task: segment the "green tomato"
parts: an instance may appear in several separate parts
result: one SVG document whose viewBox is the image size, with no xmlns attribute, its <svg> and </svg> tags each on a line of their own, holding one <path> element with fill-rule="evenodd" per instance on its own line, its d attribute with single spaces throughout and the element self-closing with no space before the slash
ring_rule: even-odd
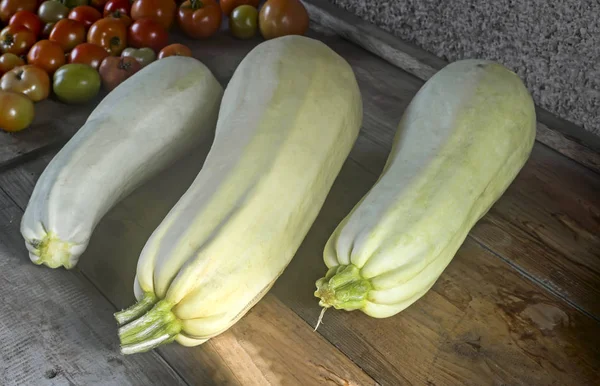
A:
<svg viewBox="0 0 600 386">
<path fill-rule="evenodd" d="M 124 49 L 121 55 L 123 57 L 132 57 L 138 61 L 143 67 L 147 66 L 150 63 L 156 60 L 156 54 L 153 49 L 147 47 L 138 49 L 133 48 L 129 47 L 129 48 Z"/>
<path fill-rule="evenodd" d="M 43 2 L 38 9 L 38 15 L 43 22 L 47 24 L 50 23 L 55 23 L 60 20 L 67 17 L 70 11 L 68 7 L 61 3 L 53 0 Z"/>
<path fill-rule="evenodd" d="M 89 65 L 77 63 L 72 63 L 61 66 L 53 75 L 53 90 L 56 95 L 62 102 L 71 104 L 88 102 L 97 95 L 101 86 L 101 78 L 97 71 Z"/>
<path fill-rule="evenodd" d="M 233 36 L 240 39 L 248 39 L 253 37 L 257 34 L 258 18 L 258 10 L 254 7 L 250 5 L 242 5 L 235 8 L 230 15 L 229 23 L 229 27 Z"/>
<path fill-rule="evenodd" d="M 63 4 L 69 8 L 73 8 L 77 6 L 85 5 L 89 5 L 89 1 L 87 0 L 53 0 L 51 1 L 59 2 Z"/>
</svg>

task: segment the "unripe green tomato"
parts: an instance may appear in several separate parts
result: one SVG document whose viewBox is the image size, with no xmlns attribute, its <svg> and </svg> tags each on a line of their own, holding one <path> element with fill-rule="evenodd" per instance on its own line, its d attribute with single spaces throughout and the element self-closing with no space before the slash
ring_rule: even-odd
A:
<svg viewBox="0 0 600 386">
<path fill-rule="evenodd" d="M 258 10 L 254 7 L 250 5 L 242 5 L 235 8 L 232 12 L 229 19 L 229 27 L 233 36 L 240 39 L 248 39 L 253 37 L 256 35 L 258 28 Z"/>
<path fill-rule="evenodd" d="M 97 71 L 92 67 L 86 64 L 76 63 L 72 63 L 61 66 L 53 75 L 53 91 L 61 102 L 72 104 L 88 102 L 98 94 L 101 87 L 101 78 Z"/>
</svg>

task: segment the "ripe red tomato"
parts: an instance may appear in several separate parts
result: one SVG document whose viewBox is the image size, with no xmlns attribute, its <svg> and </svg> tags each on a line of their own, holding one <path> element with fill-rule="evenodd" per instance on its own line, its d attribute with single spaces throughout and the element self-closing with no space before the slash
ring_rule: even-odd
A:
<svg viewBox="0 0 600 386">
<path fill-rule="evenodd" d="M 12 53 L 16 55 L 25 55 L 27 52 L 36 41 L 36 37 L 35 34 L 24 26 L 11 26 L 9 25 L 0 32 L 0 51 L 3 53 Z"/>
<path fill-rule="evenodd" d="M 16 67 L 24 65 L 25 63 L 23 59 L 16 55 L 11 53 L 7 53 L 0 56 L 0 76 Z"/>
<path fill-rule="evenodd" d="M 98 69 L 100 65 L 105 58 L 109 56 L 109 53 L 102 47 L 98 45 L 86 42 L 78 45 L 70 52 L 69 57 L 69 63 L 77 63 L 86 64 L 96 69 Z"/>
<path fill-rule="evenodd" d="M 87 35 L 87 41 L 105 48 L 110 55 L 119 56 L 123 50 L 127 47 L 127 29 L 124 23 L 118 20 L 107 18 L 103 18 L 94 23 L 90 28 Z"/>
<path fill-rule="evenodd" d="M 157 53 L 168 44 L 168 31 L 159 23 L 153 19 L 145 18 L 136 21 L 132 24 L 129 30 L 128 38 L 129 46 L 137 48 L 148 47 L 152 49 Z"/>
<path fill-rule="evenodd" d="M 176 15 L 177 6 L 174 0 L 136 0 L 132 5 L 130 15 L 134 21 L 144 18 L 150 18 L 160 23 L 167 31 L 172 25 Z"/>
<path fill-rule="evenodd" d="M 182 3 L 179 8 L 177 16 L 178 23 L 181 29 L 189 36 L 196 39 L 206 38 L 211 36 L 217 32 L 220 28 L 222 19 L 222 12 L 220 6 L 214 0 L 194 1 L 189 0 Z"/>
<path fill-rule="evenodd" d="M 80 22 L 87 30 L 94 23 L 98 20 L 102 18 L 102 14 L 95 8 L 91 6 L 87 6 L 78 6 L 72 9 L 69 14 L 67 18 Z"/>
<path fill-rule="evenodd" d="M 58 43 L 65 52 L 69 52 L 79 44 L 84 43 L 86 36 L 86 30 L 84 25 L 77 21 L 69 19 L 62 19 L 57 22 L 50 33 L 49 40 Z"/>
<path fill-rule="evenodd" d="M 129 28 L 133 22 L 130 16 L 124 13 L 122 13 L 118 11 L 109 14 L 104 17 L 120 21 L 125 24 L 126 27 Z"/>
<path fill-rule="evenodd" d="M 309 17 L 306 9 L 302 3 L 298 0 L 268 0 L 263 6 L 259 13 L 259 28 L 264 39 L 270 39 L 287 35 L 304 35 L 308 29 L 309 23 Z"/>
<path fill-rule="evenodd" d="M 232 11 L 236 8 L 241 5 L 250 5 L 258 9 L 259 4 L 260 0 L 220 0 L 219 4 L 222 10 L 223 15 L 229 17 Z"/>
<path fill-rule="evenodd" d="M 17 92 L 25 95 L 34 102 L 38 102 L 47 98 L 50 91 L 50 78 L 46 71 L 37 66 L 28 64 L 22 66 L 16 67 L 2 76 L 0 80 L 0 90 Z"/>
<path fill-rule="evenodd" d="M 186 46 L 182 44 L 176 43 L 165 47 L 160 51 L 158 55 L 158 59 L 161 59 L 165 57 L 172 56 L 185 56 L 192 57 L 192 51 Z"/>
<path fill-rule="evenodd" d="M 90 3 L 90 5 L 102 12 L 108 0 L 91 0 Z"/>
<path fill-rule="evenodd" d="M 21 10 L 25 10 L 35 12 L 37 7 L 37 0 L 0 0 L 0 21 L 5 24 L 9 22 L 10 18 L 17 12 Z"/>
<path fill-rule="evenodd" d="M 9 132 L 15 132 L 20 131 L 30 126 L 34 118 L 34 104 L 29 98 L 22 94 L 10 91 L 0 91 L 0 129 Z"/>
<path fill-rule="evenodd" d="M 110 0 L 104 5 L 103 16 L 105 17 L 109 14 L 117 11 L 125 14 L 130 15 L 131 7 L 129 0 Z"/>
<path fill-rule="evenodd" d="M 22 26 L 27 28 L 33 32 L 36 37 L 40 36 L 43 26 L 42 22 L 38 15 L 30 11 L 25 10 L 21 10 L 14 14 L 9 21 L 9 25 L 14 26 Z"/>
<path fill-rule="evenodd" d="M 62 48 L 58 43 L 47 40 L 41 40 L 34 44 L 27 54 L 27 62 L 42 68 L 50 75 L 51 75 L 60 67 L 66 63 L 65 54 Z"/>
</svg>

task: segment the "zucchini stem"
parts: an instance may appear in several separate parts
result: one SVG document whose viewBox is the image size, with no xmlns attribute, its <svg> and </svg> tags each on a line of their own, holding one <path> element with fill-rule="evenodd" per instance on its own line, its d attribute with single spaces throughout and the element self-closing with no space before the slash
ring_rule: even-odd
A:
<svg viewBox="0 0 600 386">
<path fill-rule="evenodd" d="M 32 240 L 27 242 L 36 250 L 32 254 L 40 258 L 32 262 L 37 265 L 42 265 L 42 264 L 54 269 L 62 266 L 69 270 L 74 267 L 76 263 L 71 261 L 71 248 L 73 244 L 61 240 L 52 233 L 47 233 L 42 240 Z"/>
<path fill-rule="evenodd" d="M 130 322 L 133 320 L 138 318 L 151 309 L 158 300 L 155 294 L 151 292 L 145 292 L 141 300 L 136 303 L 128 308 L 124 310 L 115 313 L 114 315 L 119 325 L 121 326 Z"/>
<path fill-rule="evenodd" d="M 182 329 L 182 323 L 171 310 L 174 304 L 165 300 L 161 300 L 152 305 L 150 309 L 142 314 L 138 313 L 138 318 L 120 327 L 118 333 L 121 345 L 121 350 L 123 354 L 130 354 L 148 351 L 153 349 L 163 344 L 172 342 Z M 138 310 L 143 308 L 141 305 Z M 144 301 L 143 298 L 140 302 Z"/>
<path fill-rule="evenodd" d="M 332 307 L 349 311 L 363 308 L 366 304 L 369 291 L 373 288 L 369 280 L 362 277 L 360 273 L 360 269 L 354 265 L 350 264 L 330 268 L 325 277 L 319 279 L 316 283 L 317 290 L 313 294 L 320 299 L 319 306 L 326 308 Z M 323 310 L 319 320 L 322 320 Z"/>
</svg>

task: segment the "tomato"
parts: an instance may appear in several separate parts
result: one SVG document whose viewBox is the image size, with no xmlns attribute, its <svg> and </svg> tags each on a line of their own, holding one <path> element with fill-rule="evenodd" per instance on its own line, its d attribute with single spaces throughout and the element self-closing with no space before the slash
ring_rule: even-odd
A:
<svg viewBox="0 0 600 386">
<path fill-rule="evenodd" d="M 109 53 L 102 47 L 95 44 L 90 43 L 86 42 L 78 45 L 70 52 L 69 57 L 69 63 L 77 63 L 86 64 L 96 69 L 98 69 L 103 59 L 109 56 Z"/>
<path fill-rule="evenodd" d="M 115 19 L 116 20 L 120 21 L 125 24 L 125 25 L 128 29 L 131 25 L 132 21 L 131 17 L 124 13 L 118 12 L 120 11 L 115 11 L 105 16 L 105 18 Z"/>
<path fill-rule="evenodd" d="M 0 80 L 0 90 L 17 92 L 25 95 L 34 102 L 38 102 L 47 98 L 50 91 L 50 79 L 46 71 L 34 65 L 26 65 L 22 66 L 16 67 L 2 76 Z"/>
<path fill-rule="evenodd" d="M 122 53 L 121 57 L 131 57 L 135 59 L 144 67 L 152 62 L 156 60 L 156 54 L 151 48 L 146 47 L 138 49 L 132 48 L 126 48 Z"/>
<path fill-rule="evenodd" d="M 16 13 L 21 10 L 25 10 L 33 12 L 37 9 L 37 0 L 0 0 L 0 21 L 5 24 L 9 22 L 10 18 Z"/>
<path fill-rule="evenodd" d="M 234 9 L 242 5 L 248 5 L 257 9 L 261 0 L 220 0 L 220 6 L 222 10 L 223 15 L 229 17 Z"/>
<path fill-rule="evenodd" d="M 100 90 L 101 84 L 101 79 L 99 73 L 93 68 L 85 64 L 77 63 L 67 64 L 61 67 L 54 73 L 53 80 L 53 91 L 61 102 L 72 104 L 79 103 L 86 103 L 96 96 Z"/>
<path fill-rule="evenodd" d="M 21 10 L 14 14 L 9 21 L 9 25 L 14 26 L 22 26 L 28 29 L 33 32 L 36 37 L 40 36 L 43 26 L 42 22 L 38 15 L 30 11 L 25 10 Z"/>
<path fill-rule="evenodd" d="M 123 49 L 127 47 L 127 29 L 124 23 L 118 20 L 107 18 L 103 18 L 94 23 L 90 28 L 87 35 L 87 41 L 94 44 L 101 46 L 107 50 L 111 56 L 119 56 L 123 50 Z"/>
<path fill-rule="evenodd" d="M 0 56 L 0 76 L 16 67 L 24 65 L 25 63 L 23 59 L 16 55 L 11 53 L 7 53 Z"/>
<path fill-rule="evenodd" d="M 304 35 L 308 29 L 309 23 L 309 17 L 305 7 L 299 0 L 268 0 L 263 6 L 259 13 L 259 26 L 262 36 L 266 39 L 270 39 L 287 35 Z"/>
<path fill-rule="evenodd" d="M 65 5 L 69 8 L 72 9 L 79 6 L 84 6 L 89 4 L 89 1 L 87 0 L 56 0 L 54 1 L 59 1 Z"/>
<path fill-rule="evenodd" d="M 132 5 L 130 15 L 134 21 L 144 18 L 150 18 L 160 23 L 167 31 L 172 26 L 177 8 L 177 6 L 174 0 L 136 0 Z"/>
<path fill-rule="evenodd" d="M 157 53 L 168 44 L 168 32 L 162 25 L 153 19 L 146 18 L 135 21 L 131 26 L 129 30 L 128 39 L 130 46 L 137 48 L 148 47 L 153 49 Z"/>
<path fill-rule="evenodd" d="M 44 1 L 40 6 L 37 12 L 42 22 L 47 23 L 55 23 L 62 19 L 67 18 L 70 11 L 68 7 L 59 2 L 55 1 Z"/>
<path fill-rule="evenodd" d="M 31 47 L 36 42 L 36 38 L 35 34 L 24 26 L 11 26 L 9 25 L 0 32 L 0 51 L 3 53 L 12 53 L 16 55 L 25 55 Z"/>
<path fill-rule="evenodd" d="M 47 39 L 48 39 L 52 30 L 56 24 L 57 23 L 48 23 L 46 24 L 45 24 L 42 30 L 42 35 L 41 33 L 42 38 Z"/>
<path fill-rule="evenodd" d="M 47 40 L 41 40 L 34 44 L 27 55 L 27 62 L 42 68 L 49 74 L 52 74 L 65 63 L 65 54 L 63 49 L 58 43 Z"/>
<path fill-rule="evenodd" d="M 192 57 L 192 51 L 186 46 L 182 44 L 176 43 L 165 47 L 160 51 L 158 55 L 158 60 L 169 56 L 183 56 Z"/>
<path fill-rule="evenodd" d="M 229 19 L 229 28 L 233 36 L 240 39 L 248 39 L 255 36 L 258 28 L 258 10 L 250 5 L 241 5 L 233 10 Z"/>
<path fill-rule="evenodd" d="M 68 18 L 79 22 L 84 25 L 87 30 L 93 23 L 102 18 L 102 14 L 98 10 L 91 6 L 79 6 L 72 9 L 69 14 Z"/>
<path fill-rule="evenodd" d="M 220 28 L 222 19 L 222 12 L 220 6 L 213 0 L 206 0 L 202 1 L 196 0 L 189 0 L 182 3 L 179 8 L 177 18 L 180 28 L 189 36 L 196 39 L 206 38 L 211 36 L 217 32 Z"/>
<path fill-rule="evenodd" d="M 104 10 L 105 4 L 106 4 L 108 0 L 91 0 L 89 5 L 90 5 L 102 12 Z"/>
<path fill-rule="evenodd" d="M 124 81 L 140 70 L 143 66 L 134 57 L 109 57 L 104 59 L 99 69 L 99 73 L 101 77 L 103 86 L 107 91 L 111 91 Z"/>
<path fill-rule="evenodd" d="M 105 5 L 103 12 L 103 16 L 107 16 L 109 14 L 117 11 L 125 14 L 130 15 L 131 7 L 129 0 L 109 0 Z"/>
<path fill-rule="evenodd" d="M 62 47 L 65 52 L 69 52 L 76 46 L 84 42 L 86 37 L 86 30 L 84 25 L 77 21 L 69 19 L 63 19 L 58 21 L 50 33 L 49 40 L 58 43 Z"/>
<path fill-rule="evenodd" d="M 30 126 L 34 118 L 34 103 L 27 97 L 25 95 L 9 91 L 0 91 L 0 129 L 9 132 L 15 132 L 20 131 Z"/>
</svg>

